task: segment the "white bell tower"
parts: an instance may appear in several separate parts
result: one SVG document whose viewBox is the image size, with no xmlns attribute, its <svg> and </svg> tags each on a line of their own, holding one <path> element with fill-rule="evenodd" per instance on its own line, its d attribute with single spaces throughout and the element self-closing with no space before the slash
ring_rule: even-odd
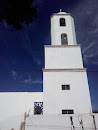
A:
<svg viewBox="0 0 98 130">
<path fill-rule="evenodd" d="M 70 14 L 68 14 L 64 12 L 60 12 L 56 14 L 53 14 L 51 17 L 51 44 L 54 45 L 62 45 L 66 44 L 71 45 L 75 45 L 77 44 L 76 39 L 75 31 L 74 26 L 74 20 L 72 15 Z"/>
<path fill-rule="evenodd" d="M 90 96 L 88 83 L 86 71 L 86 68 L 83 68 L 82 56 L 81 53 L 81 47 L 79 44 L 77 45 L 75 32 L 74 25 L 74 20 L 72 15 L 68 13 L 62 12 L 58 12 L 60 13 L 54 14 L 51 17 L 51 45 L 45 45 L 45 67 L 43 70 L 43 113 L 44 115 L 59 114 L 70 114 L 91 113 L 92 111 Z"/>
</svg>

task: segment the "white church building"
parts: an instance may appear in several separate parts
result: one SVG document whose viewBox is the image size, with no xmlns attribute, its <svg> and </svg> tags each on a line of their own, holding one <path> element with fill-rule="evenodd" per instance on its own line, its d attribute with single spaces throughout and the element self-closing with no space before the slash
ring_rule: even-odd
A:
<svg viewBox="0 0 98 130">
<path fill-rule="evenodd" d="M 73 123 L 72 116 L 81 115 L 85 114 L 92 115 L 92 108 L 91 104 L 89 88 L 86 70 L 83 66 L 82 56 L 81 51 L 81 45 L 77 44 L 75 31 L 74 20 L 73 16 L 71 14 L 63 12 L 58 12 L 60 13 L 54 13 L 51 17 L 51 45 L 45 45 L 44 47 L 45 63 L 45 67 L 43 70 L 43 92 L 16 92 L 4 93 L 0 93 L 0 106 L 0 130 L 11 130 L 12 128 L 15 130 L 30 130 L 34 129 L 35 130 L 39 130 L 40 128 L 39 126 L 37 129 L 35 124 L 34 126 L 34 121 L 40 124 L 40 123 L 44 123 L 44 125 L 50 122 L 55 124 L 55 121 L 58 126 L 60 122 L 64 122 L 65 117 L 68 125 L 69 118 L 70 114 L 71 125 L 73 125 Z M 47 117 L 52 117 L 50 116 L 54 116 L 53 118 L 49 118 L 49 122 Z M 46 127 L 41 129 L 43 130 L 47 130 Z M 83 125 L 82 127 L 81 125 L 81 129 L 82 130 Z M 24 113 L 25 115 L 25 120 L 24 117 Z M 33 127 L 32 129 L 32 125 L 33 123 Z M 68 117 L 68 122 L 67 120 Z M 21 128 L 20 126 L 21 123 Z M 59 120 L 60 117 L 60 121 Z M 81 124 L 81 120 L 80 123 Z"/>
</svg>

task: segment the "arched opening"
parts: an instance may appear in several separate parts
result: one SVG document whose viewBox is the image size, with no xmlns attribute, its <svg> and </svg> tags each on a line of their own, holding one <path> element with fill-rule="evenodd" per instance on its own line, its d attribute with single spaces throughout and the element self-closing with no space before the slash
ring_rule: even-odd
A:
<svg viewBox="0 0 98 130">
<path fill-rule="evenodd" d="M 65 19 L 66 18 L 60 18 L 60 26 L 66 26 Z"/>
<path fill-rule="evenodd" d="M 61 44 L 64 45 L 68 45 L 67 34 L 63 34 L 65 33 L 61 34 Z"/>
</svg>

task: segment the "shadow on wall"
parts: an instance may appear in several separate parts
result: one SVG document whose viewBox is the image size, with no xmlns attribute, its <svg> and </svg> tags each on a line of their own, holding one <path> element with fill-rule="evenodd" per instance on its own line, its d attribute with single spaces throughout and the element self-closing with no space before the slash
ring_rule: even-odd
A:
<svg viewBox="0 0 98 130">
<path fill-rule="evenodd" d="M 20 130 L 25 130 L 25 122 L 22 122 L 20 128 Z"/>
</svg>

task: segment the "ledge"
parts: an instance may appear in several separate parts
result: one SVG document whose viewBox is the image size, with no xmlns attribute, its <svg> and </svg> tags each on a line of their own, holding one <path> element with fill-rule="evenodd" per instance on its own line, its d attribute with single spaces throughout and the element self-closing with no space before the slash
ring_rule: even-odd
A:
<svg viewBox="0 0 98 130">
<path fill-rule="evenodd" d="M 53 48 L 63 48 L 76 47 L 81 47 L 81 44 L 77 44 L 79 45 L 44 45 L 44 47 Z"/>
<path fill-rule="evenodd" d="M 71 16 L 73 15 L 69 13 L 65 14 L 60 14 L 54 13 L 49 17 L 51 18 L 55 15 L 60 15 L 60 16 L 64 15 L 68 15 L 72 17 L 73 18 L 75 17 Z"/>
<path fill-rule="evenodd" d="M 74 68 L 72 69 L 42 69 L 43 72 L 86 72 L 87 68 Z"/>
</svg>

